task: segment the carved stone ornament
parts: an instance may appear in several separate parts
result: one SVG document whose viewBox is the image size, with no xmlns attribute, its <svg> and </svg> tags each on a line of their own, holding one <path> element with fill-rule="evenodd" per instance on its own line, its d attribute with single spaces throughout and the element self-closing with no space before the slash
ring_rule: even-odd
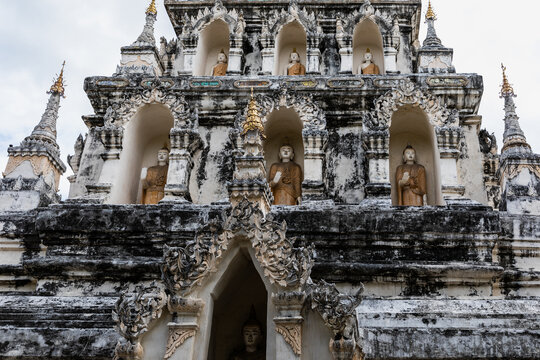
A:
<svg viewBox="0 0 540 360">
<path fill-rule="evenodd" d="M 314 263 L 313 257 L 314 245 L 294 248 L 294 240 L 286 237 L 287 224 L 284 220 L 281 224 L 272 219 L 270 214 L 265 220 L 263 214 L 259 207 L 244 198 L 233 209 L 226 222 L 225 231 L 222 236 L 230 240 L 241 233 L 249 239 L 255 251 L 255 255 L 264 272 L 265 276 L 273 283 L 285 288 L 291 288 L 300 287 L 307 283 Z"/>
<path fill-rule="evenodd" d="M 366 20 L 369 20 L 375 23 L 378 27 L 384 39 L 386 34 L 391 34 L 393 29 L 393 19 L 388 16 L 388 14 L 384 14 L 374 8 L 370 1 L 366 0 L 359 8 L 347 14 L 339 14 L 338 16 L 341 20 L 340 29 L 344 29 L 340 36 L 352 36 L 356 25 Z"/>
<path fill-rule="evenodd" d="M 115 329 L 125 338 L 125 341 L 120 341 L 117 345 L 115 352 L 115 359 L 124 359 L 126 355 L 132 352 L 133 358 L 137 358 L 138 354 L 142 352 L 142 347 L 140 344 L 140 337 L 149 330 L 151 323 L 160 317 L 163 309 L 167 303 L 167 297 L 164 291 L 155 284 L 151 284 L 149 287 L 137 286 L 134 293 L 125 292 L 121 293 L 112 314 L 113 319 L 116 323 Z"/>
<path fill-rule="evenodd" d="M 287 10 L 284 9 L 271 11 L 266 18 L 268 19 L 268 23 L 267 23 L 269 30 L 274 37 L 275 38 L 283 26 L 294 21 L 296 21 L 302 25 L 308 35 L 317 33 L 317 20 L 316 15 L 312 12 L 308 12 L 305 7 L 301 9 L 299 7 L 297 1 L 291 1 Z"/>
<path fill-rule="evenodd" d="M 302 337 L 302 323 L 276 323 L 276 330 L 279 334 L 283 336 L 284 340 L 290 345 L 295 355 L 299 356 L 301 355 Z"/>
<path fill-rule="evenodd" d="M 183 295 L 189 294 L 193 288 L 198 285 L 211 273 L 217 271 L 217 265 L 221 259 L 224 252 L 228 246 L 228 239 L 221 237 L 218 222 L 211 222 L 202 229 L 196 236 L 194 240 L 188 241 L 184 247 L 164 247 L 164 255 L 162 269 L 162 277 L 168 289 L 173 293 L 179 293 Z"/>
<path fill-rule="evenodd" d="M 199 33 L 208 25 L 214 21 L 220 19 L 227 23 L 231 35 L 235 34 L 239 27 L 239 14 L 235 9 L 228 11 L 221 0 L 216 0 L 214 6 L 211 8 L 206 7 L 198 12 L 196 16 L 192 16 L 184 15 L 183 24 L 183 35 L 187 35 L 193 33 Z M 244 19 L 240 19 L 241 22 Z"/>
<path fill-rule="evenodd" d="M 313 99 L 312 95 L 299 95 L 292 92 L 288 92 L 286 88 L 282 88 L 280 92 L 276 93 L 272 96 L 262 95 L 263 94 L 257 96 L 257 101 L 262 118 L 263 123 L 266 125 L 267 117 L 270 113 L 283 107 L 292 108 L 294 109 L 302 121 L 304 130 L 324 130 L 326 127 L 326 120 L 325 113 Z"/>
<path fill-rule="evenodd" d="M 181 326 L 177 327 L 169 325 L 169 333 L 167 345 L 166 352 L 164 356 L 164 360 L 169 359 L 175 352 L 185 341 L 191 337 L 195 336 L 197 332 L 197 328 L 193 327 L 187 327 Z"/>
<path fill-rule="evenodd" d="M 313 264 L 313 245 L 296 248 L 293 240 L 286 237 L 286 223 L 278 223 L 269 218 L 265 219 L 259 207 L 245 198 L 232 208 L 222 231 L 217 223 L 210 223 L 197 235 L 195 240 L 189 242 L 183 247 L 165 247 L 162 271 L 163 280 L 170 291 L 184 296 L 192 292 L 194 287 L 199 285 L 209 274 L 216 271 L 219 263 L 232 240 L 240 236 L 249 240 L 255 251 L 255 255 L 269 281 L 284 288 L 292 288 L 304 286 L 309 278 Z"/>
<path fill-rule="evenodd" d="M 527 169 L 530 173 L 530 174 L 534 174 L 539 180 L 540 178 L 540 164 L 510 164 L 506 169 L 505 171 L 508 177 L 508 181 L 514 178 L 520 174 L 523 170 Z"/>
<path fill-rule="evenodd" d="M 133 94 L 127 94 L 122 98 L 118 99 L 109 106 L 104 117 L 105 125 L 125 126 L 133 117 L 144 105 L 151 104 L 160 104 L 166 106 L 171 112 L 174 117 L 174 128 L 191 128 L 195 126 L 196 122 L 191 114 L 187 103 L 182 95 L 177 95 L 172 91 L 157 87 L 145 90 L 141 93 Z"/>
<path fill-rule="evenodd" d="M 375 101 L 375 115 L 370 123 L 366 124 L 373 130 L 381 129 L 386 129 L 390 127 L 393 114 L 402 106 L 408 106 L 417 107 L 425 112 L 432 126 L 457 126 L 455 117 L 450 116 L 450 111 L 441 103 L 439 99 L 432 95 L 424 92 L 413 83 L 409 78 L 399 80 L 397 88 L 391 90 Z"/>
<path fill-rule="evenodd" d="M 362 300 L 363 284 L 355 294 L 346 294 L 342 293 L 336 288 L 335 284 L 331 284 L 322 280 L 318 283 L 314 284 L 310 284 L 312 309 L 316 309 L 323 319 L 326 325 L 334 334 L 337 338 L 356 339 L 356 309 L 360 304 Z"/>
</svg>

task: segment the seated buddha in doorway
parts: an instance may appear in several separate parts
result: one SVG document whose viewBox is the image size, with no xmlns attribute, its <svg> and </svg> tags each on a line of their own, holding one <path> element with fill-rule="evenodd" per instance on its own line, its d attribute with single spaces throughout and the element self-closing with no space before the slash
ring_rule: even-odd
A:
<svg viewBox="0 0 540 360">
<path fill-rule="evenodd" d="M 360 66 L 358 73 L 369 75 L 379 75 L 380 73 L 379 67 L 373 62 L 373 56 L 370 49 L 368 47 L 364 55 L 364 61 Z"/>
<path fill-rule="evenodd" d="M 300 55 L 299 54 L 296 50 L 296 48 L 294 48 L 292 53 L 289 56 L 289 63 L 287 67 L 287 75 L 292 76 L 304 75 L 306 74 L 306 70 L 305 66 L 301 63 Z"/>
</svg>

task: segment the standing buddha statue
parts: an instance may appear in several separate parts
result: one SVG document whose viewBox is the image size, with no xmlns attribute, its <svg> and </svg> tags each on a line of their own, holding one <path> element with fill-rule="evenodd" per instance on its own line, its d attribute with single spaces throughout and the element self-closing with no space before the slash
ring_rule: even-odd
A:
<svg viewBox="0 0 540 360">
<path fill-rule="evenodd" d="M 147 169 L 146 174 L 142 180 L 143 194 L 142 199 L 142 203 L 147 205 L 152 204 L 158 204 L 159 201 L 164 198 L 164 189 L 167 182 L 168 168 L 168 163 L 169 151 L 165 145 L 163 148 L 159 150 L 157 158 L 158 164 Z"/>
<path fill-rule="evenodd" d="M 273 193 L 274 199 L 274 205 L 298 205 L 301 200 L 301 186 L 303 179 L 303 175 L 301 167 L 293 161 L 294 156 L 294 152 L 291 145 L 286 144 L 280 147 L 279 157 L 281 162 L 273 164 L 270 169 L 270 187 Z"/>
<path fill-rule="evenodd" d="M 416 163 L 416 151 L 412 146 L 408 145 L 403 152 L 403 164 L 398 167 L 396 171 L 396 180 L 399 206 L 424 206 L 424 200 L 423 198 L 426 193 L 426 174 L 424 166 Z"/>
</svg>

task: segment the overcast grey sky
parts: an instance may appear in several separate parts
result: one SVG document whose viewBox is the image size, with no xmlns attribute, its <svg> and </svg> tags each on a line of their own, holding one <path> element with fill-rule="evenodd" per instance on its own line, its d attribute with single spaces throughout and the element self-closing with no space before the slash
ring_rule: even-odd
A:
<svg viewBox="0 0 540 360">
<path fill-rule="evenodd" d="M 4 171 L 7 161 L 7 148 L 9 144 L 18 145 L 40 120 L 48 98 L 46 91 L 50 88 L 54 75 L 58 73 L 63 59 L 67 61 L 65 73 L 67 98 L 63 100 L 58 123 L 58 139 L 64 163 L 67 155 L 73 153 L 73 145 L 78 134 L 87 132 L 80 116 L 93 113 L 83 88 L 84 77 L 98 75 L 112 75 L 120 58 L 120 47 L 132 43 L 140 33 L 144 24 L 144 12 L 150 0 L 0 0 L 3 16 L 0 26 L 0 135 L 0 170 Z M 540 4 L 537 0 L 521 0 L 509 6 L 507 0 L 432 0 L 438 19 L 436 29 L 445 46 L 454 48 L 454 65 L 459 73 L 478 73 L 484 76 L 485 89 L 480 112 L 483 117 L 483 126 L 498 136 L 500 149 L 503 130 L 503 102 L 498 96 L 501 79 L 500 62 L 507 64 L 509 78 L 518 96 L 516 100 L 522 128 L 535 152 L 540 152 L 540 116 L 537 109 L 540 79 L 540 74 L 536 66 L 540 58 L 540 34 L 537 23 L 537 16 Z M 174 37 L 174 32 L 164 9 L 162 0 L 158 0 L 158 20 L 156 24 L 156 37 L 165 36 L 170 39 Z M 65 199 L 69 187 L 66 177 L 72 172 L 69 168 L 61 183 L 61 193 Z M 425 25 L 422 21 L 421 42 L 425 36 Z M 423 14 L 428 5 L 424 0 Z"/>
</svg>

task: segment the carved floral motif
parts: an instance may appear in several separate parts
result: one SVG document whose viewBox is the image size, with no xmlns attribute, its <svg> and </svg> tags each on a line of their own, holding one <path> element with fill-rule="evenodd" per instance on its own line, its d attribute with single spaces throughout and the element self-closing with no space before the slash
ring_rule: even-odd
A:
<svg viewBox="0 0 540 360">
<path fill-rule="evenodd" d="M 331 284 L 321 280 L 319 283 L 311 284 L 311 299 L 312 309 L 316 309 L 322 317 L 326 325 L 335 334 L 336 338 L 354 339 L 356 336 L 356 309 L 360 304 L 362 300 L 363 285 L 355 294 L 346 294 L 342 293 L 336 288 L 335 284 Z"/>
<path fill-rule="evenodd" d="M 191 337 L 195 336 L 197 332 L 197 329 L 193 328 L 173 327 L 169 327 L 169 335 L 166 350 L 164 357 L 165 360 L 169 359 L 175 352 L 185 341 Z"/>
<path fill-rule="evenodd" d="M 418 107 L 426 113 L 432 126 L 448 126 L 455 125 L 455 117 L 450 117 L 451 113 L 445 106 L 441 104 L 440 100 L 432 95 L 424 92 L 413 83 L 410 79 L 406 78 L 399 81 L 399 85 L 395 89 L 391 90 L 377 100 L 375 104 L 375 116 L 370 124 L 373 130 L 390 128 L 392 115 L 402 106 L 407 106 Z"/>
<path fill-rule="evenodd" d="M 142 347 L 140 343 L 141 336 L 148 331 L 152 322 L 160 317 L 163 309 L 167 303 L 167 297 L 163 290 L 153 283 L 149 287 L 137 286 L 134 293 L 125 292 L 121 293 L 112 314 L 113 319 L 116 323 L 115 329 L 126 339 L 123 341 L 119 341 L 116 347 L 114 359 L 124 359 L 128 354 L 130 358 L 136 359 L 142 356 Z"/>
<path fill-rule="evenodd" d="M 306 130 L 322 130 L 326 128 L 326 118 L 324 112 L 313 99 L 312 95 L 298 95 L 287 91 L 284 87 L 280 92 L 273 95 L 257 95 L 257 102 L 262 115 L 263 115 L 263 123 L 266 123 L 268 114 L 283 107 L 294 108 L 302 121 Z"/>
<path fill-rule="evenodd" d="M 305 284 L 309 278 L 313 264 L 313 245 L 296 248 L 293 240 L 286 237 L 286 223 L 278 223 L 269 218 L 265 219 L 261 210 L 256 204 L 250 202 L 246 197 L 231 209 L 222 231 L 216 221 L 207 225 L 196 238 L 183 247 L 165 247 L 162 271 L 164 281 L 169 290 L 180 293 L 184 295 L 188 294 L 210 274 L 215 271 L 230 242 L 239 235 L 249 239 L 255 251 L 255 255 L 265 274 L 271 282 L 285 288 L 299 287 Z"/>
<path fill-rule="evenodd" d="M 297 356 L 301 356 L 302 336 L 302 325 L 299 323 L 291 323 L 287 324 L 285 323 L 276 324 L 276 331 L 283 336 L 284 340 L 290 345 L 293 351 Z"/>
<path fill-rule="evenodd" d="M 136 113 L 143 106 L 149 104 L 161 104 L 167 107 L 172 113 L 174 120 L 174 128 L 185 127 L 190 128 L 195 125 L 187 103 L 183 96 L 175 94 L 173 91 L 161 89 L 157 83 L 155 88 L 145 90 L 141 93 L 133 94 L 127 94 L 122 98 L 112 103 L 108 108 L 104 117 L 106 125 L 124 126 L 127 122 L 131 120 Z"/>
<path fill-rule="evenodd" d="M 267 18 L 267 26 L 269 30 L 275 38 L 283 26 L 294 21 L 298 21 L 304 28 L 308 34 L 313 34 L 317 33 L 317 18 L 313 12 L 308 12 L 305 7 L 300 9 L 296 0 L 291 2 L 287 10 L 284 9 L 271 11 L 266 18 Z"/>
<path fill-rule="evenodd" d="M 212 272 L 216 271 L 216 267 L 228 245 L 228 239 L 219 236 L 219 226 L 216 222 L 212 222 L 205 226 L 194 240 L 190 241 L 183 247 L 164 247 L 164 255 L 162 269 L 162 277 L 168 289 L 173 293 L 180 293 L 184 295 L 190 293 L 193 288 L 198 285 Z"/>
</svg>

